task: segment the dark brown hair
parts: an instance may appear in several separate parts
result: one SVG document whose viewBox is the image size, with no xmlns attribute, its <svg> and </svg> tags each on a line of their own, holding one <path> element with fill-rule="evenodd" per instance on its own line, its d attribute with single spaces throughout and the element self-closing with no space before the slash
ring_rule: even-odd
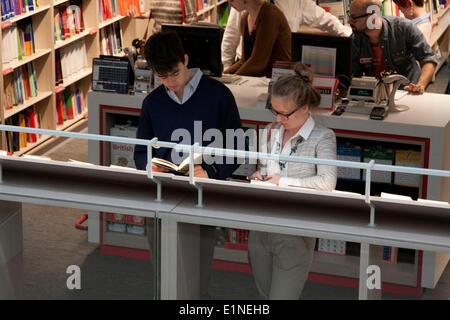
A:
<svg viewBox="0 0 450 320">
<path fill-rule="evenodd" d="M 312 71 L 305 65 L 301 62 L 298 62 L 295 67 L 295 73 L 293 74 L 282 76 L 275 81 L 272 87 L 271 95 L 282 97 L 290 97 L 299 108 L 307 105 L 311 108 L 317 107 L 320 103 L 321 99 L 320 93 L 316 89 L 312 87 L 313 75 Z"/>
<path fill-rule="evenodd" d="M 394 1 L 397 5 L 406 8 L 409 3 L 409 1 L 407 0 L 394 0 Z M 413 3 L 418 7 L 423 7 L 424 5 L 424 0 L 412 0 Z"/>
<path fill-rule="evenodd" d="M 164 75 L 172 71 L 177 66 L 179 62 L 184 63 L 185 59 L 184 54 L 185 53 L 181 39 L 175 31 L 162 31 L 152 35 L 147 41 L 145 45 L 145 58 L 150 68 L 157 73 Z"/>
</svg>

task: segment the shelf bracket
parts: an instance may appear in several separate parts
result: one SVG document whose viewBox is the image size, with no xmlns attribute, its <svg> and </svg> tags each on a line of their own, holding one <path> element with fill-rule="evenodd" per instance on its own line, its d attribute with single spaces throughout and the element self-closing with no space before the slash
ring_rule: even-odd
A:
<svg viewBox="0 0 450 320">
<path fill-rule="evenodd" d="M 202 185 L 195 185 L 196 189 L 197 187 L 198 193 L 198 202 L 196 206 L 196 207 L 201 208 L 203 208 L 203 190 Z"/>
<path fill-rule="evenodd" d="M 157 186 L 157 196 L 155 200 L 155 201 L 160 202 L 162 202 L 162 182 L 158 179 L 154 177 L 152 177 L 153 182 L 155 182 Z"/>
<path fill-rule="evenodd" d="M 370 209 L 370 223 L 367 225 L 370 227 L 376 227 L 375 220 L 375 205 L 373 203 L 369 203 Z"/>
<path fill-rule="evenodd" d="M 371 171 L 374 165 L 375 165 L 375 161 L 371 160 L 368 164 L 368 166 L 366 170 L 366 179 L 365 198 L 365 202 L 369 205 L 370 209 L 370 221 L 368 225 L 370 227 L 376 227 L 375 222 L 374 224 L 375 218 L 375 205 L 371 203 L 370 199 L 371 181 Z"/>
</svg>

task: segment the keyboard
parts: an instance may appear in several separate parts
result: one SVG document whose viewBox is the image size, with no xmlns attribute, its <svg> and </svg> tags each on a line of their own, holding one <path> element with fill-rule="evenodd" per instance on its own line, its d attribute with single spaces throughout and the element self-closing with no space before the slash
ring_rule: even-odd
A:
<svg viewBox="0 0 450 320">
<path fill-rule="evenodd" d="M 349 101 L 349 102 L 346 106 L 345 112 L 350 113 L 362 114 L 366 115 L 370 115 L 370 114 L 375 106 L 377 106 L 375 103 L 371 102 L 366 102 L 362 104 L 357 101 Z"/>
</svg>

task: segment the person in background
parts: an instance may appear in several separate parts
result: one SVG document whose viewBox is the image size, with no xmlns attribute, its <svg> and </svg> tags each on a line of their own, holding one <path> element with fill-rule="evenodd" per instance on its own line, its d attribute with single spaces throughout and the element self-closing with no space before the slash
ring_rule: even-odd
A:
<svg viewBox="0 0 450 320">
<path fill-rule="evenodd" d="M 352 65 L 353 76 L 374 76 L 379 78 L 381 73 L 385 71 L 398 73 L 408 78 L 411 83 L 402 89 L 414 94 L 423 94 L 425 89 L 433 77 L 438 61 L 420 30 L 409 21 L 403 18 L 392 16 L 381 16 L 382 4 L 380 0 L 355 0 L 351 2 L 348 14 L 350 24 L 353 30 Z"/>
<path fill-rule="evenodd" d="M 187 68 L 189 57 L 185 52 L 180 38 L 175 31 L 164 31 L 152 35 L 147 41 L 145 47 L 145 58 L 149 66 L 160 79 L 162 84 L 147 95 L 143 102 L 139 119 L 137 138 L 149 140 L 155 137 L 162 141 L 186 144 L 190 145 L 198 142 L 200 146 L 207 146 L 210 141 L 204 141 L 203 136 L 207 130 L 219 130 L 222 136 L 226 138 L 226 131 L 230 129 L 234 130 L 241 129 L 241 122 L 235 99 L 230 90 L 224 85 L 216 80 L 203 75 L 199 68 L 191 69 Z M 200 226 L 200 282 L 201 298 L 208 298 L 207 290 L 208 286 L 215 242 L 215 227 L 207 226 Z M 194 165 L 194 177 L 224 179 L 232 175 L 238 166 L 237 162 L 225 161 L 230 159 L 216 158 L 216 162 L 209 164 L 203 163 Z M 175 149 L 167 148 L 158 148 L 153 150 L 152 156 L 167 160 L 179 165 L 181 159 L 176 160 L 180 155 Z M 146 170 L 148 163 L 146 146 L 136 144 L 134 154 L 136 168 L 140 170 Z M 167 172 L 168 170 L 152 165 L 152 169 L 156 172 Z M 195 134 L 197 130 L 195 122 L 200 122 L 200 134 Z M 223 144 L 215 147 L 227 148 L 223 137 Z M 186 135 L 187 131 L 191 141 L 185 141 Z M 149 236 L 150 241 L 153 242 L 153 236 Z M 154 248 L 151 242 L 149 248 Z"/>
<path fill-rule="evenodd" d="M 138 12 L 135 6 L 130 6 L 127 11 L 127 15 L 133 18 L 146 19 L 152 18 L 156 21 L 153 27 L 152 33 L 155 33 L 161 30 L 161 24 L 169 23 L 172 24 L 193 23 L 197 20 L 196 11 L 195 0 L 186 0 L 182 1 L 178 0 L 150 0 L 149 10 L 140 14 Z M 181 7 L 183 2 L 184 8 Z M 183 15 L 183 8 L 184 10 L 184 18 Z"/>
<path fill-rule="evenodd" d="M 400 10 L 407 19 L 411 20 L 412 23 L 417 26 L 424 36 L 428 44 L 431 45 L 431 35 L 432 27 L 430 19 L 430 12 L 427 13 L 424 7 L 424 0 L 394 0 Z"/>
<path fill-rule="evenodd" d="M 327 12 L 311 0 L 275 0 L 273 3 L 282 11 L 286 18 L 292 32 L 296 32 L 303 25 L 319 29 L 335 36 L 350 36 L 352 32 L 351 28 L 342 24 L 333 14 Z M 225 69 L 233 64 L 240 58 L 241 50 L 241 35 L 239 27 L 243 12 L 239 12 L 233 8 L 230 8 L 229 16 L 223 37 L 221 49 L 222 51 L 222 62 Z"/>
<path fill-rule="evenodd" d="M 271 94 L 271 111 L 276 117 L 276 122 L 270 124 L 264 129 L 260 142 L 260 152 L 282 155 L 329 159 L 336 160 L 336 138 L 333 131 L 318 124 L 314 120 L 310 112 L 320 104 L 321 95 L 312 85 L 313 72 L 300 62 L 295 66 L 295 74 L 282 76 L 273 83 Z M 267 299 L 283 299 L 290 300 L 299 299 L 312 262 L 316 239 L 307 237 L 255 231 L 250 230 L 248 242 L 249 256 L 257 288 L 262 296 Z M 258 171 L 253 174 L 253 178 L 259 179 L 280 186 L 293 186 L 311 188 L 319 190 L 331 191 L 335 188 L 337 179 L 337 167 L 333 166 L 273 160 L 261 160 L 258 165 Z"/>
<path fill-rule="evenodd" d="M 290 60 L 291 56 L 291 33 L 288 22 L 282 12 L 274 5 L 263 0 L 228 0 L 228 3 L 239 12 L 245 11 L 242 16 L 240 24 L 240 33 L 243 39 L 242 53 L 239 61 L 224 70 L 224 73 L 249 76 L 262 76 L 271 77 L 273 63 L 278 60 Z"/>
</svg>

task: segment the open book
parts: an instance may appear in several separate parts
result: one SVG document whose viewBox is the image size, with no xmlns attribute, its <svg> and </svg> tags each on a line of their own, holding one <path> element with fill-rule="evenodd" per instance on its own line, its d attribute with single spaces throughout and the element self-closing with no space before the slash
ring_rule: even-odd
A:
<svg viewBox="0 0 450 320">
<path fill-rule="evenodd" d="M 152 164 L 156 166 L 168 169 L 174 171 L 178 172 L 183 173 L 187 172 L 189 170 L 190 158 L 188 155 L 177 167 L 177 165 L 169 161 L 159 158 L 152 158 Z M 202 157 L 202 153 L 194 153 L 194 164 L 201 164 Z"/>
</svg>

